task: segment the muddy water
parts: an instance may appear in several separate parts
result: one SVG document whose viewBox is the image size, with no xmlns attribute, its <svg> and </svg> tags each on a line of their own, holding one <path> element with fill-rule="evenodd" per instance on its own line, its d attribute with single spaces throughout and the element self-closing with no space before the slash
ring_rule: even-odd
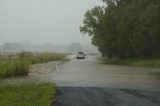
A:
<svg viewBox="0 0 160 106">
<path fill-rule="evenodd" d="M 100 60 L 98 60 L 96 56 L 87 56 L 85 60 L 76 60 L 74 56 L 69 56 L 70 59 L 71 57 L 71 61 L 59 66 L 59 72 L 55 67 L 55 62 L 46 63 L 39 66 L 38 67 L 40 71 L 41 74 L 33 73 L 26 77 L 12 78 L 1 81 L 1 84 L 9 83 L 11 84 L 24 83 L 37 82 L 35 83 L 44 82 L 49 82 L 47 81 L 54 82 L 60 86 L 84 87 L 103 87 L 120 88 L 127 89 L 148 90 L 156 90 L 160 91 L 160 69 L 145 68 L 131 67 L 125 66 L 109 65 L 105 64 Z"/>
</svg>

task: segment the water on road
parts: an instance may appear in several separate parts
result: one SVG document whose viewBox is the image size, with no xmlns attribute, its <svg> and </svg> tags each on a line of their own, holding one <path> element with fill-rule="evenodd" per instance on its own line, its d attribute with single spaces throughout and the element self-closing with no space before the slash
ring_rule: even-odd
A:
<svg viewBox="0 0 160 106">
<path fill-rule="evenodd" d="M 56 61 L 43 64 L 39 64 L 32 66 L 32 72 L 29 76 L 4 79 L 5 80 L 0 80 L 0 85 L 11 84 L 19 84 L 34 83 L 51 82 L 55 82 L 58 86 L 57 96 L 57 100 L 54 106 L 160 106 L 160 69 L 134 67 L 118 65 L 112 65 L 106 64 L 96 56 L 87 55 L 85 60 L 77 60 L 73 55 L 68 57 L 72 60 L 63 64 L 60 62 L 56 62 Z"/>
<path fill-rule="evenodd" d="M 146 68 L 132 67 L 126 66 L 114 65 L 104 64 L 103 61 L 99 60 L 97 56 L 93 56 L 89 55 L 86 56 L 86 59 L 81 59 L 77 60 L 74 55 L 72 55 L 68 57 L 72 60 L 63 64 L 59 62 L 52 62 L 41 64 L 35 65 L 36 67 L 37 72 L 42 74 L 33 73 L 28 76 L 15 78 L 11 78 L 3 80 L 0 80 L 1 84 L 6 83 L 14 84 L 21 83 L 26 83 L 35 82 L 39 83 L 44 82 L 55 82 L 58 86 L 79 87 L 106 87 L 122 89 L 126 89 L 147 90 L 156 90 L 160 91 L 160 69 Z M 58 70 L 57 71 L 56 64 L 59 63 L 58 66 Z"/>
<path fill-rule="evenodd" d="M 74 56 L 70 56 L 71 60 L 71 61 L 59 67 L 59 72 L 55 72 L 49 75 L 51 79 L 52 80 L 56 82 L 59 86 L 65 86 L 84 87 L 102 87 L 121 88 L 129 89 L 148 90 L 160 90 L 160 69 L 144 68 L 133 67 L 116 65 L 111 65 L 105 64 L 100 60 L 98 60 L 96 56 L 87 56 L 85 60 L 76 60 Z"/>
</svg>

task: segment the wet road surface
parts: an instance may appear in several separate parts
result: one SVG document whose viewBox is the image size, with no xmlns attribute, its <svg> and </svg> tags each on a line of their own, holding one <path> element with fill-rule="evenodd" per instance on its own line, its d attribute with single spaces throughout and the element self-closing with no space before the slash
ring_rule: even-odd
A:
<svg viewBox="0 0 160 106">
<path fill-rule="evenodd" d="M 59 66 L 59 71 L 54 73 L 54 76 L 52 79 L 55 81 L 58 86 L 57 101 L 54 105 L 55 106 L 159 106 L 160 104 L 160 69 L 143 68 L 124 66 L 111 65 L 103 64 L 103 62 L 97 59 L 97 57 L 92 56 L 88 56 L 87 59 L 83 60 L 76 60 L 73 55 L 72 57 L 71 55 L 71 61 L 67 63 L 60 67 Z"/>
<path fill-rule="evenodd" d="M 87 56 L 85 60 L 77 60 L 73 58 L 75 57 L 71 57 L 71 61 L 59 67 L 59 72 L 56 72 L 50 75 L 51 80 L 55 81 L 56 82 L 58 86 L 87 87 L 101 87 L 120 88 L 130 89 L 145 90 L 160 90 L 160 69 L 144 68 L 133 67 L 125 66 L 111 65 L 103 64 L 103 62 L 99 60 L 95 59 L 97 58 L 93 56 Z"/>
<path fill-rule="evenodd" d="M 146 95 L 145 94 L 145 98 L 137 95 L 133 95 L 129 93 L 125 92 L 125 90 L 121 90 L 110 88 L 92 87 L 60 87 L 58 92 L 57 95 L 57 102 L 52 106 L 158 106 L 160 105 L 160 101 L 158 100 L 156 101 L 152 100 L 152 97 L 146 97 Z M 143 95 L 140 93 L 139 93 L 139 94 Z M 159 98 L 160 100 L 160 95 Z M 152 91 L 151 93 L 153 93 Z"/>
</svg>

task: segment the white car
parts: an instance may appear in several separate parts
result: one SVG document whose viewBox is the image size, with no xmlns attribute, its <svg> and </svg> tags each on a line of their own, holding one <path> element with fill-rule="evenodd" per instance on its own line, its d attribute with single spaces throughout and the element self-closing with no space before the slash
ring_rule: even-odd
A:
<svg viewBox="0 0 160 106">
<path fill-rule="evenodd" d="M 78 52 L 80 51 L 76 52 L 76 59 L 85 59 L 85 55 L 84 52 Z"/>
</svg>

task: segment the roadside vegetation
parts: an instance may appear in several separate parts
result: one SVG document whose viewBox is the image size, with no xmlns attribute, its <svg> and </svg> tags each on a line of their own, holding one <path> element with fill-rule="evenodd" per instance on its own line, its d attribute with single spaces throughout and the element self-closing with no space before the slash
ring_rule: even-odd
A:
<svg viewBox="0 0 160 106">
<path fill-rule="evenodd" d="M 110 59 L 115 58 L 116 58 L 115 63 L 120 63 L 128 65 L 139 66 L 156 67 L 160 67 L 160 12 L 160 0 L 103 0 L 103 2 L 107 5 L 105 6 L 97 6 L 92 9 L 87 11 L 85 15 L 84 21 L 84 25 L 79 28 L 82 33 L 86 33 L 90 35 L 88 36 L 92 36 L 92 44 L 93 44 L 98 47 L 99 51 L 102 53 L 103 57 L 106 57 Z"/>
<path fill-rule="evenodd" d="M 0 87 L 0 106 L 50 106 L 55 100 L 55 91 L 56 93 L 55 85 L 51 83 L 45 83 L 43 84 L 32 84 L 15 86 L 14 84 L 14 86 L 8 85 L 9 86 Z"/>
<path fill-rule="evenodd" d="M 132 66 L 143 67 L 156 68 L 160 68 L 160 59 L 121 59 L 111 58 L 113 59 L 108 59 L 107 58 L 106 63 L 111 64 L 125 65 Z"/>
<path fill-rule="evenodd" d="M 68 59 L 65 59 L 65 54 L 53 53 L 45 53 L 37 54 L 33 55 L 32 53 L 24 52 L 22 52 L 22 53 L 14 55 L 15 56 L 0 56 L 0 78 L 3 78 L 15 76 L 20 76 L 27 75 L 29 72 L 29 68 L 31 64 L 42 63 L 48 62 L 51 61 L 64 61 Z"/>
</svg>

